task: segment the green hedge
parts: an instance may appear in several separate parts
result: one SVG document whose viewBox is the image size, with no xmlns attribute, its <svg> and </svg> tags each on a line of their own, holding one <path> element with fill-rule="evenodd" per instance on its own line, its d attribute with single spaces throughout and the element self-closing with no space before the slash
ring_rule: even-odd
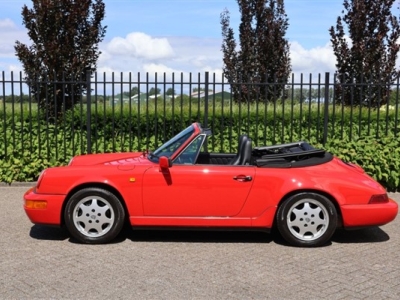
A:
<svg viewBox="0 0 400 300">
<path fill-rule="evenodd" d="M 57 123 L 50 124 L 38 118 L 37 113 L 2 114 L 0 124 L 0 182 L 10 183 L 16 181 L 35 181 L 42 170 L 47 167 L 67 164 L 72 156 L 87 152 L 87 129 L 86 112 L 80 108 L 67 115 Z M 359 164 L 372 176 L 390 190 L 400 189 L 399 177 L 400 169 L 400 138 L 393 133 L 400 130 L 396 116 L 393 111 L 389 113 L 362 109 L 347 109 L 334 111 L 331 106 L 328 125 L 328 140 L 324 148 L 343 159 Z M 225 107 L 211 108 L 209 112 L 208 125 L 214 132 L 208 144 L 209 150 L 216 152 L 231 152 L 236 150 L 238 137 L 242 133 L 247 133 L 253 140 L 256 145 L 267 145 L 302 140 L 306 140 L 318 147 L 322 147 L 322 128 L 323 116 L 320 109 L 300 109 L 295 107 L 289 110 L 281 106 L 257 107 L 252 106 L 239 108 L 236 106 L 229 110 Z M 141 112 L 125 109 L 92 110 L 91 121 L 91 153 L 128 151 L 135 151 L 155 148 L 192 122 L 204 120 L 204 114 L 194 108 L 179 107 L 163 109 L 159 107 L 159 111 L 149 107 Z"/>
<path fill-rule="evenodd" d="M 378 181 L 390 191 L 396 191 L 400 189 L 400 137 L 392 137 L 394 136 L 381 138 L 369 137 L 361 138 L 354 141 L 345 141 L 337 139 L 330 140 L 324 147 L 327 150 L 345 161 L 353 162 L 363 167 L 366 172 Z"/>
</svg>

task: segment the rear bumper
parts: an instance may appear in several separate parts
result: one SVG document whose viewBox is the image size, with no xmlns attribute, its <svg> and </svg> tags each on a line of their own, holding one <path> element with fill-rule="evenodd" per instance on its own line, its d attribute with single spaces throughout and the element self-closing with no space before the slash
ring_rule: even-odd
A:
<svg viewBox="0 0 400 300">
<path fill-rule="evenodd" d="M 346 227 L 378 226 L 386 224 L 390 222 L 395 219 L 398 213 L 398 204 L 394 200 L 390 199 L 388 203 L 380 204 L 349 205 L 341 206 L 341 210 L 343 219 L 343 226 Z"/>
<path fill-rule="evenodd" d="M 24 205 L 23 205 L 25 212 L 32 223 L 36 224 L 57 225 L 61 225 L 61 215 L 63 202 L 65 198 L 65 195 L 54 195 L 40 194 L 36 194 L 34 188 L 30 188 L 24 195 Z M 26 206 L 27 201 L 45 201 L 47 204 L 46 208 L 30 208 Z"/>
</svg>

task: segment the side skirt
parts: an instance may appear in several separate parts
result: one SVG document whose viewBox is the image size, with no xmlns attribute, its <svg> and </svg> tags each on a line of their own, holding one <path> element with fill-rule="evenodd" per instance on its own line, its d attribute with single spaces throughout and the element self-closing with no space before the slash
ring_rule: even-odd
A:
<svg viewBox="0 0 400 300">
<path fill-rule="evenodd" d="M 244 232 L 260 232 L 271 233 L 271 228 L 267 228 L 247 227 L 195 227 L 167 226 L 131 226 L 133 231 L 134 230 L 139 230 L 137 231 L 143 230 L 166 231 L 211 231 L 234 232 L 239 232 L 237 231 Z"/>
</svg>

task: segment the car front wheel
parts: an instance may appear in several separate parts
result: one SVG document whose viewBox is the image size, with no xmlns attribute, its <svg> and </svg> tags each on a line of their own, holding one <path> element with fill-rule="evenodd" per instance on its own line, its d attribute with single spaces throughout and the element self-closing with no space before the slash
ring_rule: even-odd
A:
<svg viewBox="0 0 400 300">
<path fill-rule="evenodd" d="M 336 229 L 337 223 L 337 212 L 333 203 L 324 196 L 314 193 L 300 193 L 287 198 L 278 209 L 276 222 L 278 230 L 284 239 L 293 246 L 309 247 L 322 246 L 328 242 Z"/>
<path fill-rule="evenodd" d="M 106 190 L 98 188 L 85 188 L 75 193 L 68 201 L 65 208 L 64 215 L 65 223 L 68 230 L 74 238 L 83 243 L 97 244 L 110 242 L 117 236 L 123 227 L 125 216 L 125 211 L 119 199 L 112 193 Z"/>
</svg>

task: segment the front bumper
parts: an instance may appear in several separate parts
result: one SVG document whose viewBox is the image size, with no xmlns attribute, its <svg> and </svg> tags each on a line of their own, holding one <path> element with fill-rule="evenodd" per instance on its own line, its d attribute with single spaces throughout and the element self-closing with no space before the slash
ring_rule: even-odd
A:
<svg viewBox="0 0 400 300">
<path fill-rule="evenodd" d="M 389 198 L 389 202 L 380 204 L 347 205 L 341 206 L 341 210 L 343 219 L 343 225 L 345 228 L 348 227 L 378 226 L 386 224 L 394 220 L 398 213 L 398 204 L 393 200 Z"/>
<path fill-rule="evenodd" d="M 39 194 L 35 193 L 35 188 L 30 188 L 24 195 L 24 208 L 25 212 L 32 223 L 36 224 L 55 225 L 61 225 L 61 220 L 62 206 L 66 195 L 55 195 Z M 40 203 L 46 202 L 45 209 L 40 207 L 36 208 L 28 207 L 27 204 L 28 201 L 33 201 L 29 203 L 41 202 Z"/>
</svg>

